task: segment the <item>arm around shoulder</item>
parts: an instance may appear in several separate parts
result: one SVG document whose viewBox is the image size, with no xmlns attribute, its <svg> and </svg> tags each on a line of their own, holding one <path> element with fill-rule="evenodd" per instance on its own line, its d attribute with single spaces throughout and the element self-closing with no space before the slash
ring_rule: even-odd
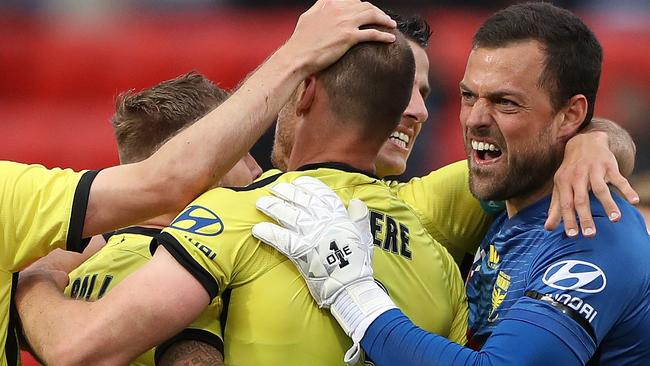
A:
<svg viewBox="0 0 650 366">
<path fill-rule="evenodd" d="M 26 337 L 33 349 L 45 363 L 53 365 L 103 365 L 126 364 L 143 352 L 176 334 L 199 315 L 209 302 L 208 294 L 199 282 L 188 272 L 163 248 L 158 248 L 152 260 L 142 268 L 130 276 L 104 297 L 96 302 L 77 301 L 64 297 L 59 288 L 46 276 L 37 273 L 21 278 L 16 295 L 16 303 Z"/>
</svg>

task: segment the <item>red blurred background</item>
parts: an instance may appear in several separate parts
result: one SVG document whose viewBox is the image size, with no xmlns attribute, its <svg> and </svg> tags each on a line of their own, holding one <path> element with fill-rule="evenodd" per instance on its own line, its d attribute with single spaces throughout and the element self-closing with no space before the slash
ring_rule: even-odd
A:
<svg viewBox="0 0 650 366">
<path fill-rule="evenodd" d="M 112 113 L 115 95 L 130 88 L 141 89 L 192 70 L 197 70 L 226 88 L 232 88 L 290 36 L 300 10 L 275 8 L 262 10 L 222 8 L 208 10 L 169 11 L 134 9 L 114 13 L 70 16 L 4 9 L 0 15 L 0 112 L 4 130 L 0 145 L 0 159 L 77 168 L 100 168 L 118 163 L 108 119 Z M 463 158 L 458 121 L 458 84 L 463 72 L 472 34 L 490 13 L 486 11 L 448 9 L 419 10 L 429 21 L 434 32 L 428 52 L 431 64 L 431 80 L 434 91 L 429 101 L 430 118 L 422 132 L 407 176 L 419 175 L 452 161 Z M 601 87 L 596 108 L 597 114 L 617 120 L 632 132 L 638 145 L 638 170 L 650 170 L 650 131 L 645 122 L 650 114 L 650 21 L 641 21 L 633 14 L 629 18 L 603 13 L 583 13 L 583 17 L 602 43 L 605 55 Z M 270 133 L 254 150 L 254 154 L 267 169 L 270 148 Z"/>
</svg>

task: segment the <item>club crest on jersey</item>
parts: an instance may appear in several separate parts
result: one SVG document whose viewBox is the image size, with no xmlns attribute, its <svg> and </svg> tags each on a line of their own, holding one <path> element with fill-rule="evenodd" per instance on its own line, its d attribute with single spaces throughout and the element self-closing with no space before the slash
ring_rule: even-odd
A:
<svg viewBox="0 0 650 366">
<path fill-rule="evenodd" d="M 179 230 L 199 235 L 208 236 L 218 236 L 224 229 L 224 225 L 221 219 L 212 211 L 204 207 L 196 205 L 190 206 L 178 216 L 176 218 L 169 227 Z"/>
<path fill-rule="evenodd" d="M 552 264 L 545 272 L 543 278 L 543 282 L 550 287 L 561 290 L 566 290 L 587 293 L 597 293 L 603 290 L 606 285 L 606 277 L 604 272 L 597 266 L 588 262 L 577 260 L 565 260 Z"/>
<path fill-rule="evenodd" d="M 509 286 L 510 286 L 511 276 L 500 270 L 494 286 L 492 294 L 492 307 L 489 312 L 488 319 L 489 322 L 493 322 L 497 320 L 498 316 L 496 312 L 506 297 Z"/>
</svg>

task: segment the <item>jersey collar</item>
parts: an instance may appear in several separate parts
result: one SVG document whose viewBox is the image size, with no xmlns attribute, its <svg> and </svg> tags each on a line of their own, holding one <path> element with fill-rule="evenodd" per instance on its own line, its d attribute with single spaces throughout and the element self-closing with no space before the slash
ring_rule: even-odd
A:
<svg viewBox="0 0 650 366">
<path fill-rule="evenodd" d="M 504 222 L 504 228 L 508 228 L 524 224 L 533 224 L 539 222 L 544 222 L 547 218 L 551 200 L 551 196 L 549 195 L 526 207 L 520 211 L 513 217 L 509 219 L 507 217 L 507 212 L 503 212 L 507 219 Z"/>
<path fill-rule="evenodd" d="M 357 173 L 362 174 L 375 179 L 380 180 L 377 176 L 370 172 L 358 169 L 348 164 L 336 162 L 325 162 L 321 163 L 313 163 L 304 165 L 296 169 L 296 171 L 302 171 L 313 170 L 321 168 L 326 168 L 339 170 L 352 173 Z"/>
</svg>

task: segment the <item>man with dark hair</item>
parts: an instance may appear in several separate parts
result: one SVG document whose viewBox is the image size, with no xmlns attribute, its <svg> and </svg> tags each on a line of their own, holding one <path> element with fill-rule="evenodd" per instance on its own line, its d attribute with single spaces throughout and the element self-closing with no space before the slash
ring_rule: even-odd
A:
<svg viewBox="0 0 650 366">
<path fill-rule="evenodd" d="M 416 71 L 412 94 L 408 105 L 403 113 L 399 124 L 382 147 L 376 161 L 376 174 L 381 177 L 396 176 L 402 174 L 406 169 L 406 165 L 422 126 L 428 117 L 425 101 L 430 92 L 429 79 L 429 62 L 426 50 L 431 33 L 428 23 L 418 16 L 405 17 L 389 12 L 390 16 L 397 21 L 397 29 L 406 37 L 414 55 L 416 66 Z"/>
<path fill-rule="evenodd" d="M 290 257 L 301 270 L 319 305 L 326 306 L 348 298 L 348 316 L 371 326 L 353 328 L 363 333 L 362 346 L 376 365 L 543 365 L 552 362 L 562 365 L 641 365 L 650 362 L 650 241 L 639 213 L 616 194 L 613 199 L 621 211 L 611 211 L 594 199 L 608 190 L 605 184 L 594 184 L 590 203 L 599 232 L 593 239 L 557 228 L 551 232 L 544 229 L 553 188 L 553 178 L 569 140 L 591 120 L 600 71 L 601 49 L 594 35 L 574 14 L 546 3 L 529 3 L 512 6 L 494 15 L 478 30 L 461 84 L 461 121 L 470 170 L 470 189 L 477 198 L 506 200 L 506 212 L 498 216 L 481 245 L 466 287 L 471 308 L 468 332 L 470 350 L 417 327 L 397 309 L 390 309 L 390 299 L 384 294 L 382 300 L 362 295 L 376 289 L 368 264 L 373 241 L 364 238 L 367 229 L 358 224 L 358 215 L 344 221 L 345 210 L 328 188 L 304 179 L 273 193 L 280 197 L 272 208 L 267 200 L 258 202 L 259 208 L 285 225 L 289 231 L 267 223 L 255 227 L 253 232 Z M 331 241 L 353 249 L 346 259 L 351 263 L 343 268 L 328 262 L 324 252 Z M 564 59 L 571 65 L 565 68 L 581 76 L 564 78 Z M 382 315 L 366 310 L 383 301 Z M 585 229 L 586 236 L 594 236 L 592 224 Z M 604 133 L 595 133 L 591 139 L 604 139 Z M 338 319 L 345 330 L 350 323 Z M 312 202 L 324 202 L 320 207 Z"/>
</svg>

